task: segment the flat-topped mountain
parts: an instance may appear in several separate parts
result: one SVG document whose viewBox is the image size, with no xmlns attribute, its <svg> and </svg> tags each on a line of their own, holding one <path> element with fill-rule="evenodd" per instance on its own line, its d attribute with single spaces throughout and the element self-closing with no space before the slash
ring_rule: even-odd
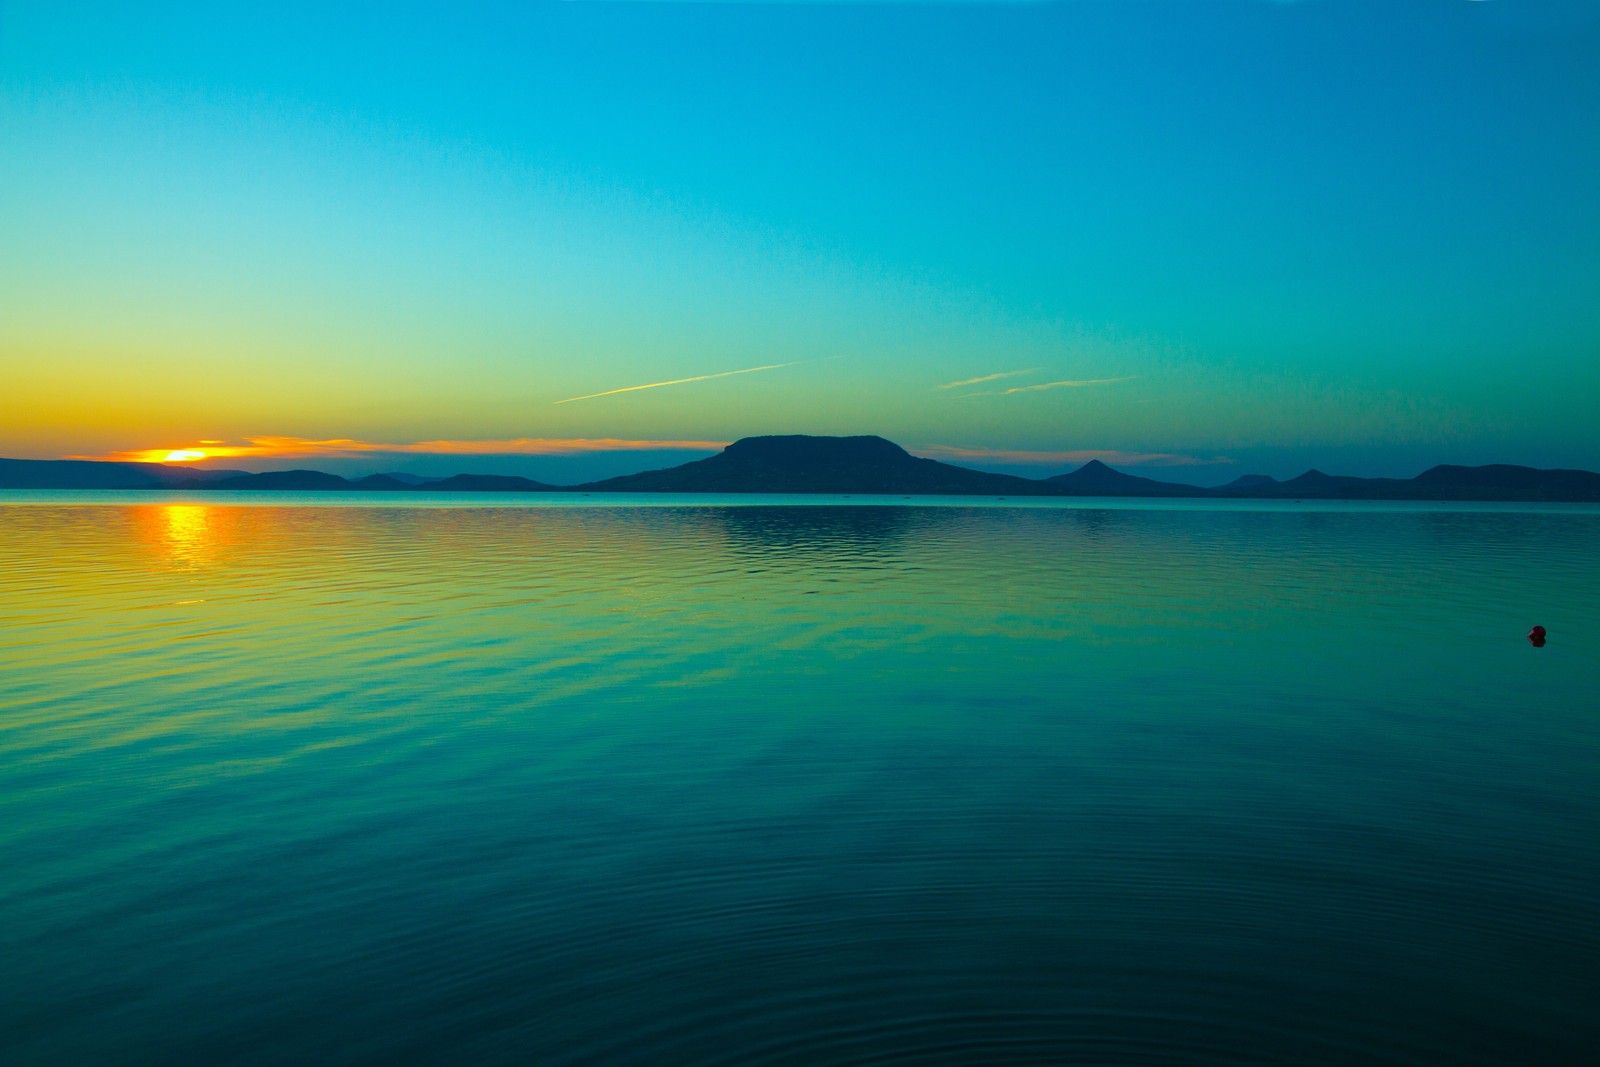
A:
<svg viewBox="0 0 1600 1067">
<path fill-rule="evenodd" d="M 825 437 L 793 435 L 743 438 L 714 456 L 670 468 L 617 477 L 577 487 L 586 491 L 605 492 L 794 493 L 920 495 L 1047 495 L 1051 490 L 1036 480 L 977 471 L 912 456 L 899 446 L 877 436 Z"/>
</svg>

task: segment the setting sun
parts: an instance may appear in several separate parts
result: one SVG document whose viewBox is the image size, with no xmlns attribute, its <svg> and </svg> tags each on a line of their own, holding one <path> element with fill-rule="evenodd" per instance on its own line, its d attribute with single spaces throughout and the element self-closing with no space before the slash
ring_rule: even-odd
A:
<svg viewBox="0 0 1600 1067">
<path fill-rule="evenodd" d="M 181 449 L 168 452 L 162 462 L 183 462 L 206 458 L 206 452 L 198 450 Z"/>
</svg>

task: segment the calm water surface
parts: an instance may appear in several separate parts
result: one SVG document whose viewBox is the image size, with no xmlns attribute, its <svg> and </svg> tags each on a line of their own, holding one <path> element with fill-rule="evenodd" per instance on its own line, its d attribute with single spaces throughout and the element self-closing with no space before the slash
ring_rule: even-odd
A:
<svg viewBox="0 0 1600 1067">
<path fill-rule="evenodd" d="M 93 506 L 7 493 L 0 522 L 0 1059 L 9 1064 L 232 1062 L 642 1064 L 985 1063 L 1583 1063 L 1600 1047 L 1600 510 L 1582 508 L 1025 506 L 362 507 L 221 505 L 102 494 Z M 1551 633 L 1542 650 L 1522 639 L 1534 622 Z"/>
</svg>

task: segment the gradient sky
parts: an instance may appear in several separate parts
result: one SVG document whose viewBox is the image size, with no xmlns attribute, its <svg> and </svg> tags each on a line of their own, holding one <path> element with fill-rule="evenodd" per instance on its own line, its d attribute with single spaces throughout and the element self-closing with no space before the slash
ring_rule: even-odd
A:
<svg viewBox="0 0 1600 1067">
<path fill-rule="evenodd" d="M 1093 452 L 1150 476 L 1209 483 L 1256 471 L 1410 475 L 1435 462 L 1600 467 L 1600 17 L 1588 0 L 1063 0 L 1057 3 L 574 3 L 522 4 L 80 3 L 9 0 L 0 5 L 0 456 L 44 458 L 194 447 L 236 452 L 211 466 L 507 471 L 560 480 L 662 466 L 751 433 L 879 434 L 936 458 L 1042 476 L 1072 468 Z"/>
</svg>

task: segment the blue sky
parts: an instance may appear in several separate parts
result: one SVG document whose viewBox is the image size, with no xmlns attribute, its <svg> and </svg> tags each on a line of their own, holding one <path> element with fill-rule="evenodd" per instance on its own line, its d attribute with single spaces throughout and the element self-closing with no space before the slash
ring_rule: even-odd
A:
<svg viewBox="0 0 1600 1067">
<path fill-rule="evenodd" d="M 1600 196 L 1600 24 L 1592 5 L 1554 1 L 1067 0 L 1040 4 L 571 3 L 384 6 L 7 3 L 0 11 L 0 375 L 0 455 L 109 455 L 217 443 L 215 464 L 350 469 L 470 469 L 581 476 L 673 462 L 748 433 L 878 433 L 932 456 L 1025 473 L 1054 474 L 1096 453 L 1152 476 L 1221 482 L 1247 471 L 1411 474 L 1436 461 L 1600 468 Z"/>
</svg>

